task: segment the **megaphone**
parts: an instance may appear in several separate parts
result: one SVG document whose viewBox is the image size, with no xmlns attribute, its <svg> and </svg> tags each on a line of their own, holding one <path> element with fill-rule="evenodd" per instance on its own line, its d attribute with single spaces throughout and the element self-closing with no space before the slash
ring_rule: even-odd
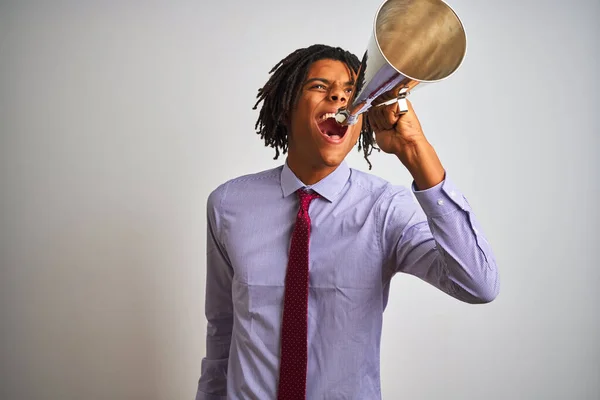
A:
<svg viewBox="0 0 600 400">
<path fill-rule="evenodd" d="M 466 53 L 467 45 L 466 35 L 462 22 L 452 8 L 442 0 L 385 0 L 376 13 L 373 32 L 359 69 L 353 94 L 347 106 L 339 109 L 335 117 L 338 123 L 346 125 L 356 124 L 359 115 L 374 107 L 384 106 L 398 102 L 400 114 L 408 111 L 406 96 L 418 85 L 442 81 L 452 75 L 461 65 Z"/>
</svg>

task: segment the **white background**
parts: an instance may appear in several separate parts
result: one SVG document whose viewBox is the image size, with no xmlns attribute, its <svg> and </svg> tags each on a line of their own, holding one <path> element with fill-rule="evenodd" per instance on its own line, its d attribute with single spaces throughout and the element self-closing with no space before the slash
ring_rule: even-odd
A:
<svg viewBox="0 0 600 400">
<path fill-rule="evenodd" d="M 362 57 L 380 0 L 354 2 L 317 0 L 293 1 L 70 1 L 36 2 L 0 0 L 0 396 L 3 400 L 72 399 L 193 399 L 204 351 L 205 200 L 212 189 L 229 178 L 280 165 L 253 130 L 258 113 L 252 110 L 258 88 L 268 79 L 268 70 L 294 49 L 319 42 L 344 47 Z M 600 399 L 600 314 L 598 237 L 600 184 L 599 141 L 600 2 L 516 0 L 490 1 L 454 0 L 450 2 L 466 26 L 470 46 L 462 68 L 448 80 L 414 91 L 410 97 L 428 136 L 453 180 L 469 199 L 496 253 L 501 275 L 501 294 L 495 302 L 480 307 L 463 304 L 405 274 L 394 279 L 382 340 L 382 383 L 384 399 Z M 395 157 L 374 153 L 372 172 L 398 184 L 410 185 L 410 177 Z M 352 168 L 368 169 L 360 153 L 353 151 L 348 159 Z"/>
</svg>

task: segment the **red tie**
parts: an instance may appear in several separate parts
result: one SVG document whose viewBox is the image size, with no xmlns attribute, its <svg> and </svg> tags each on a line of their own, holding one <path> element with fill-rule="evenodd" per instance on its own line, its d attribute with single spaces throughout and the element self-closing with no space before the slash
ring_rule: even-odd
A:
<svg viewBox="0 0 600 400">
<path fill-rule="evenodd" d="M 299 189 L 298 194 L 300 201 L 300 206 L 291 242 L 285 285 L 284 305 L 281 338 L 281 358 L 278 400 L 287 400 L 306 399 L 307 351 L 308 288 L 309 266 L 309 241 L 311 226 L 311 222 L 308 212 L 311 201 L 320 196 L 316 194 L 311 194 Z"/>
</svg>

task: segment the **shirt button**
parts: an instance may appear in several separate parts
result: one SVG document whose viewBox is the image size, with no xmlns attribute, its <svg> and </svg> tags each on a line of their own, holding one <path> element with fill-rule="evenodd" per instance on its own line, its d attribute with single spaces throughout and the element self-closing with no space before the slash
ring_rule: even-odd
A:
<svg viewBox="0 0 600 400">
<path fill-rule="evenodd" d="M 438 205 L 442 206 L 444 203 L 445 202 L 441 199 L 440 198 L 437 202 Z"/>
</svg>

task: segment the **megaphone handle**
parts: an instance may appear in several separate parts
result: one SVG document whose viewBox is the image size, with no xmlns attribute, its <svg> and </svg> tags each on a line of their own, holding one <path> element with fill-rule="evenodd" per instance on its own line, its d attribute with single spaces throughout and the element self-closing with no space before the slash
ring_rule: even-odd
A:
<svg viewBox="0 0 600 400">
<path fill-rule="evenodd" d="M 390 105 L 397 102 L 399 107 L 398 114 L 403 114 L 408 112 L 408 106 L 407 102 L 406 97 L 409 93 L 407 88 L 405 87 L 400 89 L 397 97 L 378 104 L 375 106 L 378 107 Z"/>
<path fill-rule="evenodd" d="M 400 97 L 393 99 L 387 101 L 376 105 L 376 107 L 384 106 L 393 104 L 393 103 L 397 102 L 399 107 L 398 114 L 403 114 L 407 112 L 408 112 L 408 106 L 407 101 L 405 95 Z"/>
<path fill-rule="evenodd" d="M 409 93 L 407 87 L 402 87 L 399 91 L 397 98 L 399 110 L 398 108 L 398 114 L 403 114 L 407 112 L 408 112 L 408 106 L 407 102 L 406 97 Z"/>
<path fill-rule="evenodd" d="M 405 97 L 400 97 L 402 98 L 398 98 L 398 105 L 399 109 L 398 110 L 398 114 L 403 114 L 407 112 L 408 112 L 408 106 L 407 101 Z"/>
</svg>

